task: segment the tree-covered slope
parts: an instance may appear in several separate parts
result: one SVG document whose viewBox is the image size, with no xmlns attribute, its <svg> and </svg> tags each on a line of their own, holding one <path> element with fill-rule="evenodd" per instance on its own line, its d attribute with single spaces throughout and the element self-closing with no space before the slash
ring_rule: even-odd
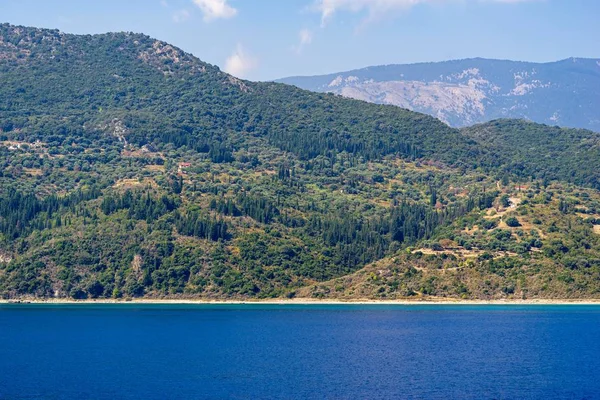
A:
<svg viewBox="0 0 600 400">
<path fill-rule="evenodd" d="M 122 33 L 87 36 L 68 35 L 56 31 L 19 27 L 3 24 L 0 32 L 1 72 L 4 80 L 0 94 L 4 132 L 16 129 L 31 134 L 68 129 L 84 136 L 113 129 L 117 121 L 126 132 L 123 139 L 138 145 L 156 141 L 187 145 L 201 151 L 217 140 L 233 147 L 235 140 L 229 137 L 233 133 L 245 133 L 261 137 L 267 143 L 294 153 L 303 158 L 309 158 L 332 151 L 350 150 L 358 156 L 371 158 L 394 153 L 409 155 L 432 155 L 446 161 L 454 161 L 467 155 L 469 141 L 458 132 L 429 117 L 393 107 L 385 107 L 351 102 L 329 95 L 317 95 L 286 86 L 269 83 L 252 83 L 239 80 L 170 45 L 139 34 Z"/>
<path fill-rule="evenodd" d="M 382 299 L 425 298 L 453 298 L 495 300 L 502 299 L 580 299 L 585 298 L 596 299 L 600 297 L 600 196 L 596 190 L 584 189 L 557 182 L 546 187 L 541 183 L 506 182 L 497 182 L 497 196 L 488 207 L 484 206 L 456 219 L 452 223 L 436 232 L 431 238 L 372 264 L 352 274 L 302 288 L 297 295 L 304 297 L 347 299 L 373 298 Z"/>
<path fill-rule="evenodd" d="M 558 179 L 596 188 L 600 188 L 600 133 L 578 129 L 572 129 L 543 125 L 521 120 L 497 120 L 491 122 L 463 129 L 463 133 L 477 142 L 484 153 L 487 148 L 489 153 L 501 155 L 505 170 L 515 174 L 548 180 Z"/>
<path fill-rule="evenodd" d="M 565 213 L 587 213 L 585 229 L 574 233 L 564 229 L 546 237 L 529 232 L 497 235 L 521 258 L 556 245 L 556 239 L 569 244 L 568 258 L 542 252 L 540 265 L 562 271 L 575 266 L 590 277 L 598 277 L 597 237 L 581 238 L 594 233 L 598 204 L 590 189 L 568 187 L 575 195 L 552 192 L 546 185 L 551 179 L 594 186 L 595 160 L 583 162 L 591 152 L 568 149 L 563 157 L 532 157 L 527 151 L 511 149 L 518 135 L 489 140 L 479 126 L 467 131 L 456 130 L 429 116 L 390 106 L 376 105 L 332 95 L 312 93 L 282 84 L 241 81 L 170 45 L 139 34 L 124 33 L 77 36 L 56 31 L 0 24 L 0 291 L 3 298 L 41 297 L 106 298 L 149 297 L 260 298 L 323 294 L 311 288 L 365 271 L 413 248 L 430 247 L 442 239 L 453 240 L 466 248 L 468 240 L 486 243 L 488 236 L 458 239 L 456 233 L 464 223 L 496 229 L 480 219 L 505 203 L 508 187 L 532 186 L 532 198 L 552 198 Z M 535 126 L 536 139 L 549 141 L 544 151 L 559 145 L 552 130 Z M 537 212 L 551 214 L 557 209 L 552 201 L 541 201 Z M 593 297 L 596 287 L 586 283 L 576 293 Z M 566 292 L 539 290 L 534 296 L 567 296 Z M 397 292 L 397 296 L 427 295 L 427 291 Z M 578 174 L 570 176 L 565 165 L 578 165 Z M 402 262 L 407 269 L 414 259 L 403 257 Z M 512 295 L 497 288 L 493 296 Z M 481 293 L 471 289 L 468 296 L 481 297 Z M 453 290 L 435 292 L 456 297 Z M 521 161 L 525 168 L 513 168 Z"/>
</svg>

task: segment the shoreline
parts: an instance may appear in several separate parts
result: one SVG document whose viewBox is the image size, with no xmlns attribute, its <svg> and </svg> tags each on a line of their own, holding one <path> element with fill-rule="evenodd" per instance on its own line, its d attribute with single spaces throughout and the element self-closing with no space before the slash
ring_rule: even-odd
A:
<svg viewBox="0 0 600 400">
<path fill-rule="evenodd" d="M 116 305 L 137 304 L 142 305 L 146 304 L 163 305 L 284 305 L 403 305 L 505 305 L 509 306 L 540 305 L 600 305 L 600 299 L 576 299 L 572 300 L 558 299 L 500 300 L 476 300 L 442 299 L 438 298 L 407 300 L 371 300 L 367 299 L 345 300 L 294 299 L 241 300 L 195 299 L 98 299 L 91 300 L 55 299 L 35 299 L 24 298 L 22 299 L 0 299 L 0 304 L 19 304 L 24 305 L 28 304 L 81 305 Z"/>
</svg>

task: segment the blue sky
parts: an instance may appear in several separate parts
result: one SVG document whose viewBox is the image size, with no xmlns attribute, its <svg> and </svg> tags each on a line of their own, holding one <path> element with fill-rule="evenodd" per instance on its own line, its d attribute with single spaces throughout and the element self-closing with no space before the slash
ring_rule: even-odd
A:
<svg viewBox="0 0 600 400">
<path fill-rule="evenodd" d="M 142 32 L 175 45 L 238 76 L 255 80 L 267 80 L 294 75 L 310 75 L 337 72 L 372 65 L 434 61 L 474 57 L 496 58 L 531 61 L 552 61 L 573 56 L 600 58 L 600 1 L 594 0 L 100 0 L 0 0 L 0 22 L 59 29 L 69 33 L 100 33 L 110 31 L 127 31 Z"/>
</svg>

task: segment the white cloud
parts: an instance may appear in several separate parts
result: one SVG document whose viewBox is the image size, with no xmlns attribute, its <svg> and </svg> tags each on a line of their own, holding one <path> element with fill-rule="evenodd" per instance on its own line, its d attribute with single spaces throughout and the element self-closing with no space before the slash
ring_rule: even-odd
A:
<svg viewBox="0 0 600 400">
<path fill-rule="evenodd" d="M 381 15 L 382 16 L 389 12 L 408 8 L 420 3 L 433 1 L 431 0 L 317 0 L 316 4 L 316 8 L 321 14 L 321 21 L 324 26 L 332 17 L 336 13 L 342 11 L 348 11 L 354 13 L 367 11 L 369 15 L 368 19 L 373 19 Z"/>
<path fill-rule="evenodd" d="M 307 45 L 311 43 L 313 39 L 313 35 L 311 31 L 307 29 L 302 29 L 299 33 L 300 45 Z"/>
<path fill-rule="evenodd" d="M 304 48 L 306 46 L 312 43 L 313 39 L 313 33 L 311 30 L 307 29 L 301 29 L 298 34 L 298 44 L 292 47 L 297 54 L 300 54 Z"/>
<path fill-rule="evenodd" d="M 184 22 L 190 18 L 190 13 L 189 11 L 185 9 L 175 11 L 172 15 L 172 19 L 175 23 L 179 23 Z"/>
<path fill-rule="evenodd" d="M 248 54 L 239 43 L 232 55 L 228 57 L 225 63 L 224 71 L 234 76 L 244 78 L 248 72 L 254 69 L 258 66 L 258 62 L 256 58 Z"/>
<path fill-rule="evenodd" d="M 511 3 L 517 3 L 537 1 L 544 1 L 542 0 L 315 0 L 314 7 L 321 15 L 321 22 L 323 26 L 330 20 L 335 13 L 342 11 L 355 13 L 362 12 L 367 12 L 368 16 L 364 22 L 369 22 L 385 16 L 392 12 L 403 11 L 420 4 L 437 4 L 460 3 L 477 1 L 482 2 Z"/>
<path fill-rule="evenodd" d="M 193 0 L 193 2 L 196 6 L 200 8 L 204 16 L 204 21 L 209 21 L 220 18 L 227 19 L 234 17 L 237 13 L 237 9 L 234 8 L 227 4 L 227 0 Z"/>
</svg>

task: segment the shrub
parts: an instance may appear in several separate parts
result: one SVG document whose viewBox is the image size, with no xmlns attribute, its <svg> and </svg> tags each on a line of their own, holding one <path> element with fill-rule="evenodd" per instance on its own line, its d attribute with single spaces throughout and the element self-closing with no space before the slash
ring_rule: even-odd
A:
<svg viewBox="0 0 600 400">
<path fill-rule="evenodd" d="M 505 222 L 506 222 L 507 226 L 512 227 L 517 227 L 521 226 L 521 225 L 517 219 L 518 218 L 512 217 L 508 217 L 510 218 L 507 218 Z"/>
<path fill-rule="evenodd" d="M 496 220 L 485 220 L 481 223 L 481 227 L 484 229 L 489 230 L 496 228 L 498 224 L 498 221 Z"/>
</svg>

